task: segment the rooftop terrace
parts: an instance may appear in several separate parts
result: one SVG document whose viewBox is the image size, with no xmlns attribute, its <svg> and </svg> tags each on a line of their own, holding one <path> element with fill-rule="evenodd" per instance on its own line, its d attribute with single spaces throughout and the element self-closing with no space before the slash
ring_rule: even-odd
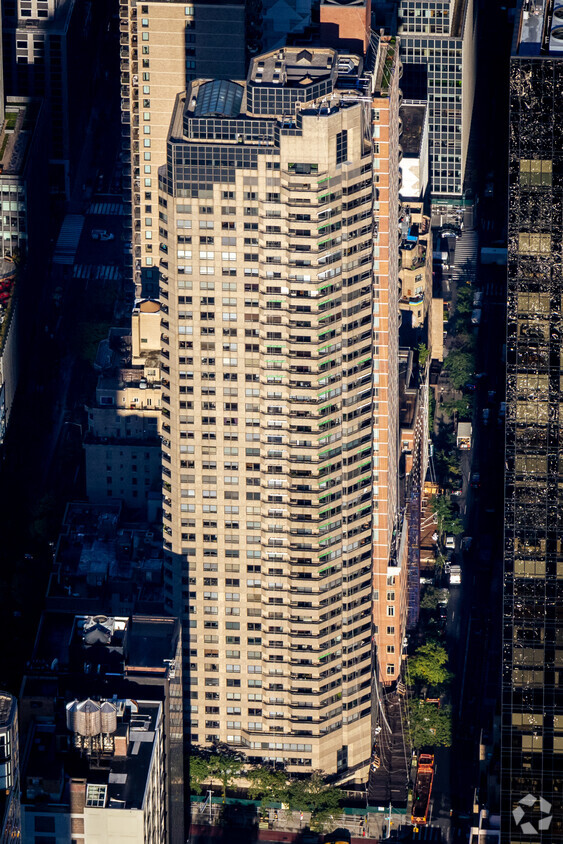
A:
<svg viewBox="0 0 563 844">
<path fill-rule="evenodd" d="M 520 0 L 516 10 L 516 22 L 512 52 L 514 56 L 527 57 L 554 56 L 563 58 L 563 6 L 559 0 Z"/>
</svg>

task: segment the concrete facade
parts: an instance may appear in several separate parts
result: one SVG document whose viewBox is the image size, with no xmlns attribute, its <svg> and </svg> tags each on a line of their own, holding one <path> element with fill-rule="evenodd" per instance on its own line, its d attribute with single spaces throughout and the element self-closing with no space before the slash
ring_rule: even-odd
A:
<svg viewBox="0 0 563 844">
<path fill-rule="evenodd" d="M 282 761 L 291 772 L 318 768 L 345 776 L 365 774 L 371 751 L 372 623 L 387 656 L 379 665 L 387 683 L 398 676 L 404 598 L 386 586 L 402 577 L 397 553 L 398 373 L 397 240 L 399 143 L 399 61 L 395 41 L 382 39 L 368 83 L 359 96 L 355 83 L 362 72 L 361 60 L 355 59 L 356 74 L 339 80 L 335 50 L 288 48 L 253 59 L 246 84 L 197 82 L 177 98 L 168 139 L 167 168 L 161 171 L 159 201 L 162 212 L 160 266 L 162 317 L 163 499 L 166 605 L 184 619 L 186 693 L 191 703 L 191 742 L 207 746 L 223 741 L 244 751 L 254 761 Z M 372 601 L 374 588 L 381 590 L 381 604 Z"/>
<path fill-rule="evenodd" d="M 124 172 L 125 201 L 130 210 L 133 275 L 136 296 L 158 297 L 159 231 L 158 168 L 166 162 L 166 142 L 174 101 L 179 91 L 185 90 L 188 81 L 198 76 L 216 75 L 220 78 L 245 78 L 245 6 L 240 1 L 186 4 L 161 0 L 141 4 L 134 0 L 124 0 L 120 5 L 120 44 L 122 139 L 123 155 L 127 162 Z M 229 50 L 220 50 L 220 41 L 229 32 Z"/>
<path fill-rule="evenodd" d="M 475 47 L 476 5 L 473 0 L 400 0 L 398 10 L 399 20 L 397 29 L 401 42 L 401 57 L 405 66 L 404 99 L 427 100 L 429 128 L 430 186 L 432 198 L 462 198 L 474 97 L 476 64 Z"/>
</svg>

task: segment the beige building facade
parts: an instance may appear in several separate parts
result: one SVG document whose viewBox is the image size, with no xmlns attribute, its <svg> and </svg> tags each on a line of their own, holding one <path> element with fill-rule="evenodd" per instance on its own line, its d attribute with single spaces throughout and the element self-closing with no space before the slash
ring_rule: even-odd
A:
<svg viewBox="0 0 563 844">
<path fill-rule="evenodd" d="M 253 59 L 246 83 L 197 81 L 176 99 L 168 140 L 167 167 L 160 170 L 159 260 L 162 310 L 163 509 L 166 605 L 184 621 L 186 683 L 191 704 L 191 742 L 203 746 L 225 741 L 255 761 L 281 762 L 292 772 L 319 769 L 348 776 L 364 774 L 370 757 L 373 659 L 374 590 L 397 575 L 398 368 L 397 349 L 397 272 L 399 60 L 393 41 L 381 39 L 374 72 L 364 76 L 361 60 L 351 58 L 344 74 L 335 50 L 286 48 Z M 401 653 L 390 654 L 395 679 Z"/>
<path fill-rule="evenodd" d="M 136 0 L 120 0 L 120 46 L 122 141 L 123 154 L 127 160 L 125 171 L 125 199 L 130 208 L 132 255 L 135 296 L 158 296 L 159 233 L 158 168 L 166 161 L 166 142 L 172 110 L 177 93 L 185 89 L 188 81 L 198 75 L 225 75 L 229 78 L 243 78 L 245 62 L 245 7 L 243 2 L 191 3 L 163 0 L 141 3 Z M 229 39 L 229 51 L 220 50 L 216 39 Z"/>
</svg>

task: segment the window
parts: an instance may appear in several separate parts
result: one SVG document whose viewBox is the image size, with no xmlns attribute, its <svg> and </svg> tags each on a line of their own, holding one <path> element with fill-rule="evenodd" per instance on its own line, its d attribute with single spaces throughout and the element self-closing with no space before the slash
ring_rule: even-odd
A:
<svg viewBox="0 0 563 844">
<path fill-rule="evenodd" d="M 540 254 L 545 255 L 549 254 L 551 250 L 551 234 L 529 233 L 519 232 L 518 253 L 523 254 L 536 255 Z"/>
<path fill-rule="evenodd" d="M 348 156 L 347 137 L 347 130 L 343 130 L 342 132 L 337 133 L 336 140 L 336 165 L 340 164 L 346 161 Z"/>
<path fill-rule="evenodd" d="M 107 792 L 107 785 L 101 785 L 87 784 L 86 802 L 86 806 L 91 807 L 101 808 L 105 807 L 106 796 Z"/>
<path fill-rule="evenodd" d="M 522 159 L 520 162 L 520 184 L 527 186 L 550 186 L 552 183 L 552 160 L 534 160 Z"/>
</svg>

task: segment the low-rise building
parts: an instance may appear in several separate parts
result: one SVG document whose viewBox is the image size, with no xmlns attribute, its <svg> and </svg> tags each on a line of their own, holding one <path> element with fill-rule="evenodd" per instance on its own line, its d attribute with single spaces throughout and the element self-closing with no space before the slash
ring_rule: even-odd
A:
<svg viewBox="0 0 563 844">
<path fill-rule="evenodd" d="M 39 832 L 50 832 L 57 843 L 72 839 L 80 844 L 96 844 L 127 841 L 137 844 L 159 844 L 169 839 L 162 836 L 166 828 L 164 791 L 165 771 L 163 708 L 161 702 L 126 699 L 89 699 L 66 702 L 66 724 L 58 731 L 54 725 L 40 725 L 33 732 L 23 785 L 23 835 L 26 842 L 41 844 L 45 839 Z M 65 747 L 63 763 L 60 747 Z"/>
<path fill-rule="evenodd" d="M 102 841 L 168 842 L 176 844 L 183 841 L 183 750 L 180 629 L 176 619 L 151 616 L 113 617 L 46 612 L 42 616 L 32 658 L 27 667 L 21 690 L 22 728 L 26 749 L 22 783 L 24 841 L 40 843 L 43 839 L 36 833 L 50 833 L 57 842 L 75 840 L 92 844 Z"/>
<path fill-rule="evenodd" d="M 399 113 L 402 124 L 401 144 L 403 152 L 403 157 L 401 161 L 401 171 L 402 175 L 400 191 L 402 201 L 415 201 L 424 199 L 428 188 L 429 172 L 429 157 L 428 113 L 426 102 L 418 103 L 403 103 Z"/>
<path fill-rule="evenodd" d="M 158 302 L 151 300 L 136 301 L 132 314 L 131 334 L 126 336 L 118 330 L 109 333 L 107 365 L 100 374 L 96 391 L 96 401 L 88 409 L 88 427 L 84 441 L 87 497 L 94 504 L 105 504 L 119 499 L 127 509 L 146 518 L 152 511 L 155 518 L 160 505 L 158 497 L 161 479 L 161 376 L 159 354 L 161 308 Z M 149 503 L 156 505 L 150 510 Z"/>
<path fill-rule="evenodd" d="M 159 525 L 149 523 L 132 524 L 122 521 L 122 508 L 119 502 L 106 505 L 92 505 L 81 503 L 68 503 L 61 532 L 55 549 L 53 573 L 50 577 L 47 594 L 47 607 L 72 612 L 109 612 L 123 616 L 135 611 L 161 613 L 163 604 L 161 534 Z"/>
</svg>

